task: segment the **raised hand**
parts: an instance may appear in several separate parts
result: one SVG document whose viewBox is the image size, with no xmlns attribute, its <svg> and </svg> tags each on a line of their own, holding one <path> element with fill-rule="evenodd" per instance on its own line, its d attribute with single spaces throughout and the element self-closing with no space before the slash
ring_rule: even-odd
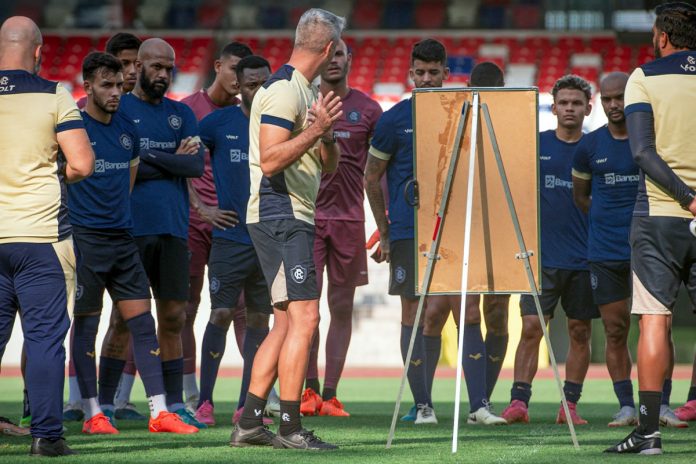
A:
<svg viewBox="0 0 696 464">
<path fill-rule="evenodd" d="M 334 96 L 334 92 L 331 91 L 324 96 L 320 93 L 317 100 L 308 111 L 307 120 L 309 124 L 318 126 L 321 130 L 321 134 L 329 132 L 332 128 L 334 123 L 343 113 L 341 109 L 342 107 L 342 103 L 339 96 Z"/>
</svg>

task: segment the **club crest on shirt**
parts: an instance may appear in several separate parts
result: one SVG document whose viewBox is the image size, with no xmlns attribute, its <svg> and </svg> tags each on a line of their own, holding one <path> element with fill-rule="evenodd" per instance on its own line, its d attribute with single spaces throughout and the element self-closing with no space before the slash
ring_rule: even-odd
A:
<svg viewBox="0 0 696 464">
<path fill-rule="evenodd" d="M 304 266 L 300 265 L 295 265 L 290 271 L 292 280 L 297 284 L 301 284 L 305 281 L 307 276 L 307 272 Z"/>
<path fill-rule="evenodd" d="M 175 130 L 176 130 L 180 129 L 182 124 L 182 118 L 176 115 L 170 115 L 168 118 L 168 122 L 171 128 Z"/>
<path fill-rule="evenodd" d="M 133 146 L 133 142 L 130 136 L 126 134 L 121 134 L 119 138 L 119 140 L 123 148 L 127 150 L 131 150 Z"/>
<path fill-rule="evenodd" d="M 361 117 L 361 113 L 355 110 L 353 110 L 348 113 L 348 120 L 354 123 L 356 123 L 360 121 Z"/>
</svg>

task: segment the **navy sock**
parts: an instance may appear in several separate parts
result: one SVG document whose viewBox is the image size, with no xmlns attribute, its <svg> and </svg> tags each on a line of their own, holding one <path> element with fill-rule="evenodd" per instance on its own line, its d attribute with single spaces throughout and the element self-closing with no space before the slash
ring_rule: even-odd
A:
<svg viewBox="0 0 696 464">
<path fill-rule="evenodd" d="M 118 359 L 101 356 L 100 358 L 99 375 L 99 403 L 105 405 L 113 405 L 116 392 L 126 361 Z"/>
<path fill-rule="evenodd" d="M 319 394 L 321 390 L 320 383 L 318 379 L 319 378 L 307 378 L 305 381 L 305 388 L 311 388 L 315 393 Z"/>
<path fill-rule="evenodd" d="M 576 383 L 566 380 L 563 389 L 567 402 L 578 403 L 581 396 L 583 386 L 584 385 L 580 383 Z"/>
<path fill-rule="evenodd" d="M 23 391 L 23 413 L 22 417 L 27 417 L 31 415 L 28 397 L 28 392 L 26 388 Z"/>
<path fill-rule="evenodd" d="M 145 388 L 146 396 L 149 397 L 165 393 L 161 360 L 154 319 L 149 311 L 138 316 L 129 319 L 126 323 L 131 333 L 134 359 L 137 368 Z"/>
<path fill-rule="evenodd" d="M 488 331 L 485 338 L 486 358 L 486 395 L 489 400 L 492 395 L 493 390 L 497 382 L 506 354 L 509 337 L 508 335 L 496 335 Z"/>
<path fill-rule="evenodd" d="M 418 327 L 416 334 L 415 342 L 409 367 L 407 376 L 412 393 L 416 404 L 432 405 L 428 392 L 426 380 L 425 364 L 425 352 L 422 331 L 422 327 Z M 405 362 L 411 335 L 413 330 L 413 326 L 406 326 L 402 325 L 401 334 L 401 348 L 402 360 Z"/>
<path fill-rule="evenodd" d="M 249 392 L 245 401 L 245 407 L 239 422 L 239 427 L 246 430 L 263 425 L 263 412 L 266 406 L 267 400 L 260 398 Z"/>
<path fill-rule="evenodd" d="M 100 317 L 98 314 L 91 316 L 77 316 L 74 320 L 74 331 L 72 347 L 72 357 L 82 398 L 92 398 L 97 397 L 97 381 L 96 358 L 95 344 Z"/>
<path fill-rule="evenodd" d="M 269 332 L 268 328 L 261 329 L 247 326 L 243 346 L 243 373 L 239 399 L 238 408 L 244 406 L 245 401 L 248 390 L 250 384 L 252 367 L 255 356 L 260 346 L 265 339 Z"/>
<path fill-rule="evenodd" d="M 670 402 L 671 395 L 672 389 L 672 378 L 668 378 L 664 380 L 662 392 L 661 403 L 663 405 L 669 406 Z"/>
<path fill-rule="evenodd" d="M 212 323 L 208 322 L 203 338 L 201 352 L 200 390 L 199 405 L 203 404 L 206 400 L 213 404 L 213 392 L 221 361 L 225 351 L 226 345 L 226 338 L 228 330 Z"/>
<path fill-rule="evenodd" d="M 691 401 L 696 400 L 696 386 L 691 386 L 688 393 L 687 401 Z"/>
<path fill-rule="evenodd" d="M 325 386 L 323 390 L 322 396 L 322 400 L 324 401 L 328 401 L 336 397 L 337 392 L 335 388 L 328 388 Z"/>
<path fill-rule="evenodd" d="M 441 336 L 423 336 L 426 364 L 426 369 L 428 393 L 432 399 L 432 389 L 434 381 L 434 378 L 441 352 Z"/>
<path fill-rule="evenodd" d="M 613 383 L 614 390 L 619 402 L 620 407 L 629 406 L 635 408 L 635 405 L 633 395 L 633 385 L 630 379 L 619 381 Z"/>
<path fill-rule="evenodd" d="M 167 406 L 183 403 L 183 358 L 174 359 L 166 361 L 162 361 L 162 369 L 164 385 L 166 397 L 166 402 Z"/>
<path fill-rule="evenodd" d="M 532 391 L 531 392 L 532 385 L 528 383 L 522 382 L 513 382 L 511 390 L 511 400 L 518 400 L 524 402 L 528 406 L 531 397 Z"/>
<path fill-rule="evenodd" d="M 659 416 L 661 400 L 663 396 L 662 392 L 656 391 L 639 391 L 639 425 L 637 429 L 638 433 L 645 435 L 650 434 L 659 430 Z"/>
<path fill-rule="evenodd" d="M 471 413 L 487 405 L 486 386 L 486 348 L 482 336 L 480 324 L 464 324 L 464 344 L 462 364 L 468 393 Z"/>
<path fill-rule="evenodd" d="M 278 432 L 280 435 L 287 436 L 302 429 L 300 417 L 300 409 L 301 401 L 290 401 L 280 400 L 280 407 L 281 419 Z"/>
</svg>

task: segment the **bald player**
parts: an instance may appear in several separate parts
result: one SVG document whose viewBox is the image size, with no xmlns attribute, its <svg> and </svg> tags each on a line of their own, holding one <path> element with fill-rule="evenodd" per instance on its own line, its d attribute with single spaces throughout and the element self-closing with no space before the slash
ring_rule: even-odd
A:
<svg viewBox="0 0 696 464">
<path fill-rule="evenodd" d="M 47 81 L 35 75 L 40 69 L 42 36 L 34 22 L 25 17 L 10 17 L 0 27 L 0 170 L 0 303 L 0 353 L 4 350 L 12 329 L 15 315 L 19 306 L 26 353 L 26 386 L 32 410 L 31 433 L 33 438 L 30 454 L 44 456 L 58 456 L 74 454 L 62 437 L 62 403 L 65 357 L 64 342 L 75 292 L 75 271 L 76 261 L 66 204 L 66 183 L 76 182 L 90 175 L 94 167 L 94 155 L 80 114 L 70 94 L 58 83 Z"/>
<path fill-rule="evenodd" d="M 318 330 L 312 346 L 307 374 L 306 388 L 303 393 L 301 411 L 305 415 L 348 416 L 337 396 L 337 388 L 342 372 L 351 338 L 354 294 L 356 287 L 367 284 L 367 257 L 364 247 L 365 238 L 364 217 L 364 190 L 362 181 L 370 140 L 382 111 L 378 103 L 360 91 L 349 87 L 348 79 L 353 55 L 344 42 L 340 41 L 330 64 L 321 75 L 320 91 L 325 95 L 330 91 L 342 98 L 344 115 L 334 124 L 334 131 L 341 154 L 341 161 L 336 172 L 323 174 L 322 181 L 317 198 L 314 251 L 319 292 L 321 293 L 324 267 L 328 273 L 327 296 L 331 318 L 326 340 L 326 363 L 324 389 L 320 397 L 317 362 L 320 336 Z"/>
<path fill-rule="evenodd" d="M 189 107 L 164 96 L 171 82 L 175 59 L 174 49 L 162 39 L 155 38 L 144 41 L 138 52 L 138 80 L 132 92 L 123 96 L 120 108 L 135 124 L 140 137 L 140 164 L 136 181 L 132 194 L 133 232 L 156 302 L 159 340 L 167 405 L 170 411 L 178 413 L 186 423 L 203 428 L 185 408 L 183 400 L 183 356 L 181 338 L 189 292 L 187 239 L 189 218 L 187 178 L 201 177 L 204 168 L 203 147 L 199 142 L 197 121 Z M 123 347 L 105 345 L 102 362 L 110 356 L 111 348 L 116 355 Z M 117 383 L 122 370 L 114 363 L 113 372 L 107 370 L 109 376 L 113 375 Z"/>
<path fill-rule="evenodd" d="M 631 265 L 633 289 L 632 313 L 639 317 L 640 333 L 638 343 L 639 425 L 622 441 L 605 451 L 614 453 L 662 454 L 660 420 L 664 382 L 669 372 L 672 356 L 670 342 L 672 315 L 680 285 L 684 282 L 692 303 L 696 303 L 694 272 L 696 268 L 696 240 L 688 227 L 696 214 L 696 148 L 692 141 L 696 128 L 693 110 L 696 106 L 696 7 L 683 1 L 658 5 L 653 30 L 653 43 L 656 59 L 636 69 L 629 78 L 625 93 L 627 130 L 633 158 L 641 170 L 637 199 L 631 226 Z"/>
<path fill-rule="evenodd" d="M 577 146 L 574 156 L 572 173 L 574 201 L 578 208 L 589 215 L 589 227 L 587 251 L 594 303 L 599 307 L 606 334 L 606 361 L 620 409 L 608 425 L 612 427 L 633 425 L 637 423 L 631 378 L 631 359 L 627 344 L 630 322 L 629 301 L 631 290 L 629 231 L 639 180 L 638 166 L 634 163 L 629 145 L 624 112 L 624 93 L 628 75 L 619 72 L 606 75 L 600 82 L 601 104 L 609 123 L 586 135 Z"/>
</svg>

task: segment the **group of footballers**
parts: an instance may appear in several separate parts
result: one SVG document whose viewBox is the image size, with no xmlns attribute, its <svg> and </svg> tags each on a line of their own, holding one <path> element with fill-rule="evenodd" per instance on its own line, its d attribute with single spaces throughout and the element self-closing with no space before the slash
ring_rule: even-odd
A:
<svg viewBox="0 0 696 464">
<path fill-rule="evenodd" d="M 66 213 L 61 209 L 58 238 L 71 231 L 78 257 L 76 292 L 63 291 L 67 308 L 74 297 L 74 314 L 70 339 L 70 397 L 62 419 L 83 420 L 84 434 L 118 434 L 117 420 L 144 419 L 129 400 L 137 368 L 146 390 L 150 432 L 194 433 L 215 423 L 213 392 L 230 325 L 245 363 L 230 445 L 309 449 L 336 449 L 301 426 L 301 415 L 350 416 L 336 395 L 349 344 L 355 288 L 367 284 L 363 199 L 365 190 L 378 228 L 379 246 L 372 258 L 390 265 L 389 293 L 401 296 L 401 351 L 404 359 L 413 330 L 417 335 L 407 379 L 415 402 L 402 420 L 423 424 L 437 423 L 431 392 L 441 348 L 441 332 L 451 310 L 459 321 L 460 296 L 428 296 L 423 319 L 416 322 L 414 216 L 407 188 L 413 176 L 413 131 L 411 99 L 406 99 L 384 113 L 370 97 L 347 85 L 353 53 L 340 38 L 345 20 L 322 9 L 309 9 L 299 20 L 291 60 L 274 72 L 267 61 L 241 42 L 227 44 L 214 64 L 214 84 L 178 102 L 166 97 L 176 63 L 174 49 L 162 39 L 141 40 L 123 32 L 110 38 L 105 51 L 88 54 L 82 66 L 86 98 L 79 102 L 80 113 L 59 89 L 64 131 L 84 131 L 94 153 L 94 173 L 70 176 L 72 146 L 59 142 L 64 158 Z M 655 29 L 656 60 L 632 74 L 610 73 L 599 86 L 607 125 L 583 136 L 583 119 L 591 113 L 591 86 L 573 74 L 559 79 L 552 90 L 557 128 L 540 134 L 542 309 L 547 323 L 559 301 L 568 317 L 569 347 L 564 388 L 571 418 L 559 407 L 557 423 L 587 424 L 576 411 L 590 359 L 591 319 L 602 318 L 607 341 L 606 360 L 620 409 L 608 426 L 638 426 L 626 440 L 606 451 L 661 453 L 658 425 L 684 427 L 696 417 L 696 385 L 691 388 L 689 402 L 675 413 L 669 407 L 673 358 L 668 320 L 680 280 L 690 283 L 691 245 L 681 244 L 662 260 L 662 243 L 653 234 L 681 228 L 696 210 L 685 156 L 694 151 L 678 139 L 693 127 L 655 95 L 675 79 L 692 89 L 695 71 L 679 65 L 694 59 L 696 12 L 686 4 L 669 4 L 659 9 Z M 487 331 L 482 337 L 480 299 L 470 295 L 465 302 L 463 367 L 470 403 L 469 424 L 498 425 L 529 421 L 528 407 L 543 333 L 532 296 L 521 297 L 522 337 L 516 353 L 510 404 L 497 416 L 489 402 L 507 350 L 508 296 L 486 296 L 482 305 Z M 32 454 L 72 455 L 57 428 L 61 418 L 36 395 L 36 374 L 29 371 L 36 347 L 27 342 L 24 414 L 20 428 L 3 419 L 10 431 L 33 435 Z M 31 21 L 18 17 L 7 20 L 0 31 L 0 73 L 19 68 L 39 85 L 49 86 L 37 76 L 41 34 Z M 416 88 L 441 88 L 449 73 L 445 46 L 433 39 L 424 39 L 413 46 L 410 74 Z M 327 293 L 331 320 L 326 340 L 326 372 L 322 391 L 318 377 L 318 304 L 324 268 L 328 271 Z M 196 380 L 196 343 L 192 333 L 207 265 L 211 310 L 201 346 L 200 392 Z M 642 315 L 639 349 L 639 409 L 635 406 L 627 340 L 633 291 L 633 313 Z M 504 87 L 504 73 L 493 63 L 480 63 L 471 71 L 470 86 Z M 97 370 L 95 346 L 105 288 L 114 303 Z M 26 338 L 30 306 L 15 296 L 6 305 L 19 309 Z M 7 50 L 20 44 L 27 66 L 11 66 Z M 663 373 L 648 373 L 643 356 L 665 369 Z M 3 315 L 0 337 L 7 338 L 9 316 Z M 281 419 L 277 435 L 268 429 L 274 415 Z M 157 325 L 150 309 L 150 296 L 155 298 Z M 669 131 L 652 120 L 667 118 Z"/>
</svg>

